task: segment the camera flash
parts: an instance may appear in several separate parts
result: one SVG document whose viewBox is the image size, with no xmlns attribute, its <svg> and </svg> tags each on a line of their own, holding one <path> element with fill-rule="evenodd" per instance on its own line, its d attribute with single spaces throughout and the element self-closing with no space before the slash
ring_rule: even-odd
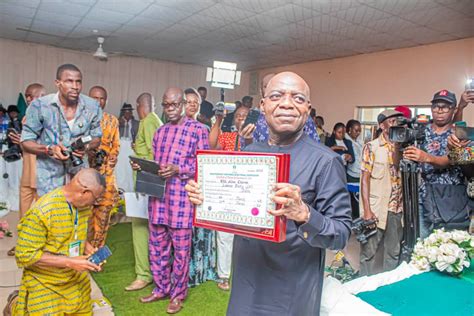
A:
<svg viewBox="0 0 474 316">
<path fill-rule="evenodd" d="M 469 85 L 474 81 L 472 80 L 474 79 L 470 78 L 466 80 L 466 84 Z"/>
</svg>

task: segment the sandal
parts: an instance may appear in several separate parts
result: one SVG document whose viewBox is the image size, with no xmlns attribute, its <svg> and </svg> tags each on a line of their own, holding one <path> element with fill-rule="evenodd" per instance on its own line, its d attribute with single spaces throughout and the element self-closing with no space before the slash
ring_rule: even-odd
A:
<svg viewBox="0 0 474 316">
<path fill-rule="evenodd" d="M 229 280 L 227 279 L 221 279 L 221 282 L 217 284 L 218 288 L 224 291 L 229 291 L 230 289 Z"/>
<path fill-rule="evenodd" d="M 18 300 L 19 291 L 17 290 L 13 291 L 15 292 L 10 293 L 9 297 L 8 295 L 7 303 L 3 311 L 3 315 L 5 316 L 9 316 L 13 315 L 13 310 L 12 312 L 13 306 L 15 306 Z"/>
<path fill-rule="evenodd" d="M 15 245 L 14 247 L 10 249 L 7 253 L 8 256 L 15 256 Z"/>
</svg>

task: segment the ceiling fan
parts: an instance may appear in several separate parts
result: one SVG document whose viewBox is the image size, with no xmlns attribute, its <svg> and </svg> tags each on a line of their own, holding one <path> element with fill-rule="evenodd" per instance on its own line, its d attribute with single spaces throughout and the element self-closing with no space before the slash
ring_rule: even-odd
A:
<svg viewBox="0 0 474 316">
<path fill-rule="evenodd" d="M 107 61 L 108 59 L 108 55 L 103 49 L 102 44 L 104 43 L 105 39 L 105 38 L 100 36 L 96 38 L 99 45 L 97 49 L 94 53 L 93 55 L 94 57 L 95 58 L 101 61 Z"/>
<path fill-rule="evenodd" d="M 96 50 L 92 54 L 93 57 L 101 61 L 107 61 L 110 56 L 116 56 L 125 55 L 129 56 L 142 57 L 142 54 L 135 50 L 127 52 L 107 52 L 103 49 L 103 45 L 105 41 L 105 37 L 98 34 L 92 35 L 76 38 L 75 37 L 76 42 L 79 41 L 84 43 L 88 43 L 94 37 L 99 45 Z M 66 37 L 48 33 L 38 31 L 34 30 L 17 27 L 16 30 L 20 31 L 52 37 L 60 38 L 64 40 Z M 90 50 L 83 48 L 79 50 L 91 52 Z M 93 30 L 94 34 L 99 31 Z M 61 44 L 54 45 L 61 47 Z M 115 36 L 107 36 L 107 38 L 113 37 Z"/>
</svg>

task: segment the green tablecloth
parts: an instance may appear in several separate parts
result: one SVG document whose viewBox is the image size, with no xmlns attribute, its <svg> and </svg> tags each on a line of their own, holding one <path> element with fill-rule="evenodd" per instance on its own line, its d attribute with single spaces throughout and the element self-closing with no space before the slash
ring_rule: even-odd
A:
<svg viewBox="0 0 474 316">
<path fill-rule="evenodd" d="M 359 293 L 357 296 L 381 311 L 395 315 L 454 315 L 459 316 L 463 315 L 474 316 L 474 266 L 471 261 L 471 267 L 463 273 L 461 277 L 455 277 L 435 271 L 419 274 L 399 282 L 381 287 L 374 291 Z"/>
</svg>

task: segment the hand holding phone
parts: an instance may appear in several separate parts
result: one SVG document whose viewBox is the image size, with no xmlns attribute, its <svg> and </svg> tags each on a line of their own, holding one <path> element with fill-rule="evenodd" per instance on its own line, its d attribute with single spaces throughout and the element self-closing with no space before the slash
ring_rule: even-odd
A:
<svg viewBox="0 0 474 316">
<path fill-rule="evenodd" d="M 260 111 L 256 110 L 257 109 L 252 109 L 247 116 L 242 127 L 243 130 L 247 125 L 252 124 L 256 125 L 257 122 L 260 115 Z"/>
<path fill-rule="evenodd" d="M 112 254 L 110 250 L 107 245 L 105 245 L 99 249 L 93 254 L 88 258 L 89 261 L 97 265 L 99 265 L 104 262 L 105 262 L 107 258 L 111 256 Z"/>
</svg>

